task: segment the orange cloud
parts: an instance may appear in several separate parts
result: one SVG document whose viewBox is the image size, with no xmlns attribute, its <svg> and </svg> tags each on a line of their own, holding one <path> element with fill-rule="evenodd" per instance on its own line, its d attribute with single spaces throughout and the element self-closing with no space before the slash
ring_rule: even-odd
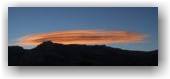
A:
<svg viewBox="0 0 170 79">
<path fill-rule="evenodd" d="M 72 30 L 74 31 L 69 31 L 55 32 L 45 33 L 41 34 L 29 35 L 22 37 L 16 40 L 17 41 L 19 45 L 25 46 L 32 45 L 36 45 L 42 43 L 44 41 L 48 41 L 50 40 L 55 43 L 70 44 L 98 44 L 115 43 L 122 43 L 139 42 L 143 42 L 145 37 L 149 35 L 134 32 L 118 31 L 105 31 L 89 30 Z"/>
</svg>

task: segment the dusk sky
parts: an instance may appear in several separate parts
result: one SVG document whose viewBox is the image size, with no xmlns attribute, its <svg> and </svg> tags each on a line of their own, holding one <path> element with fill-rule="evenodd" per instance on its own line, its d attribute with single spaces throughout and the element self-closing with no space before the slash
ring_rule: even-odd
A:
<svg viewBox="0 0 170 79">
<path fill-rule="evenodd" d="M 85 7 L 87 8 L 79 7 L 80 8 L 73 7 L 69 8 L 65 7 L 53 7 L 55 8 L 47 7 L 49 8 L 41 7 L 42 8 L 34 7 L 9 7 L 8 10 L 8 44 L 11 45 L 20 45 L 25 47 L 23 48 L 31 48 L 38 44 L 42 41 L 47 40 L 52 40 L 52 41 L 61 43 L 66 44 L 74 43 L 83 44 L 105 44 L 108 46 L 125 49 L 134 50 L 144 50 L 148 51 L 158 49 L 158 8 L 156 7 L 144 7 L 142 8 L 138 7 L 134 8 L 130 7 L 120 7 L 122 8 L 114 7 L 96 7 L 98 8 L 92 7 Z"/>
</svg>

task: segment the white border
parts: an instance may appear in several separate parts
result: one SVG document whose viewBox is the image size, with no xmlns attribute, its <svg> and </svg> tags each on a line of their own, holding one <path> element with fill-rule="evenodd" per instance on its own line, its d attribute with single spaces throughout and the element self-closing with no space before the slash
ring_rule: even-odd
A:
<svg viewBox="0 0 170 79">
<path fill-rule="evenodd" d="M 85 79 L 89 78 L 94 79 L 114 79 L 112 78 L 121 79 L 170 79 L 170 69 L 169 52 L 170 54 L 169 48 L 170 46 L 168 40 L 170 40 L 170 30 L 169 23 L 170 15 L 169 17 L 170 11 L 169 13 L 170 8 L 168 0 L 130 0 L 132 1 L 126 0 L 117 0 L 119 1 L 111 0 L 35 0 L 1 0 L 0 3 L 0 19 L 1 24 L 0 29 L 1 35 L 0 44 L 1 42 L 0 52 L 0 78 L 3 79 L 28 79 L 33 78 L 38 79 L 36 78 L 43 79 L 51 79 L 55 78 L 64 79 L 68 78 L 71 79 Z M 7 47 L 8 43 L 7 44 L 8 36 L 8 19 L 7 21 L 8 15 L 7 17 L 8 11 L 8 7 L 158 7 L 159 9 L 159 66 L 151 67 L 114 67 L 63 67 L 9 67 L 7 61 L 8 63 L 7 56 L 8 51 Z"/>
</svg>

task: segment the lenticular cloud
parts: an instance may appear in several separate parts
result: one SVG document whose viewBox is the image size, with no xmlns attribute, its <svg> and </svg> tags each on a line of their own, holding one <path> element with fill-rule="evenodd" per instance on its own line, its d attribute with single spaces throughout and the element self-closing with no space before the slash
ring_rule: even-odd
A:
<svg viewBox="0 0 170 79">
<path fill-rule="evenodd" d="M 36 45 L 40 44 L 42 42 L 47 41 L 51 41 L 55 43 L 70 44 L 99 44 L 116 43 L 126 43 L 139 42 L 143 42 L 145 37 L 148 36 L 148 35 L 140 33 L 134 32 L 118 31 L 106 31 L 90 30 L 73 30 L 71 31 L 67 31 L 53 32 L 38 34 L 31 35 L 27 35 L 17 39 L 18 44 L 23 46 Z"/>
</svg>

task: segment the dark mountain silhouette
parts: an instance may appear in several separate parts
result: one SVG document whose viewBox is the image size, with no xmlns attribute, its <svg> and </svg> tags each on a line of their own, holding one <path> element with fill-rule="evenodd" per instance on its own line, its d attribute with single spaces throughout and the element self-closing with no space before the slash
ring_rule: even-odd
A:
<svg viewBox="0 0 170 79">
<path fill-rule="evenodd" d="M 34 48 L 29 50 L 23 49 L 22 47 L 18 46 L 8 46 L 8 65 L 11 66 L 157 66 L 158 64 L 158 50 L 150 51 L 149 52 L 145 51 L 138 51 L 124 50 L 117 48 L 108 47 L 104 45 L 81 45 L 75 44 L 65 45 L 61 44 L 53 43 L 50 41 L 46 41 Z"/>
</svg>

